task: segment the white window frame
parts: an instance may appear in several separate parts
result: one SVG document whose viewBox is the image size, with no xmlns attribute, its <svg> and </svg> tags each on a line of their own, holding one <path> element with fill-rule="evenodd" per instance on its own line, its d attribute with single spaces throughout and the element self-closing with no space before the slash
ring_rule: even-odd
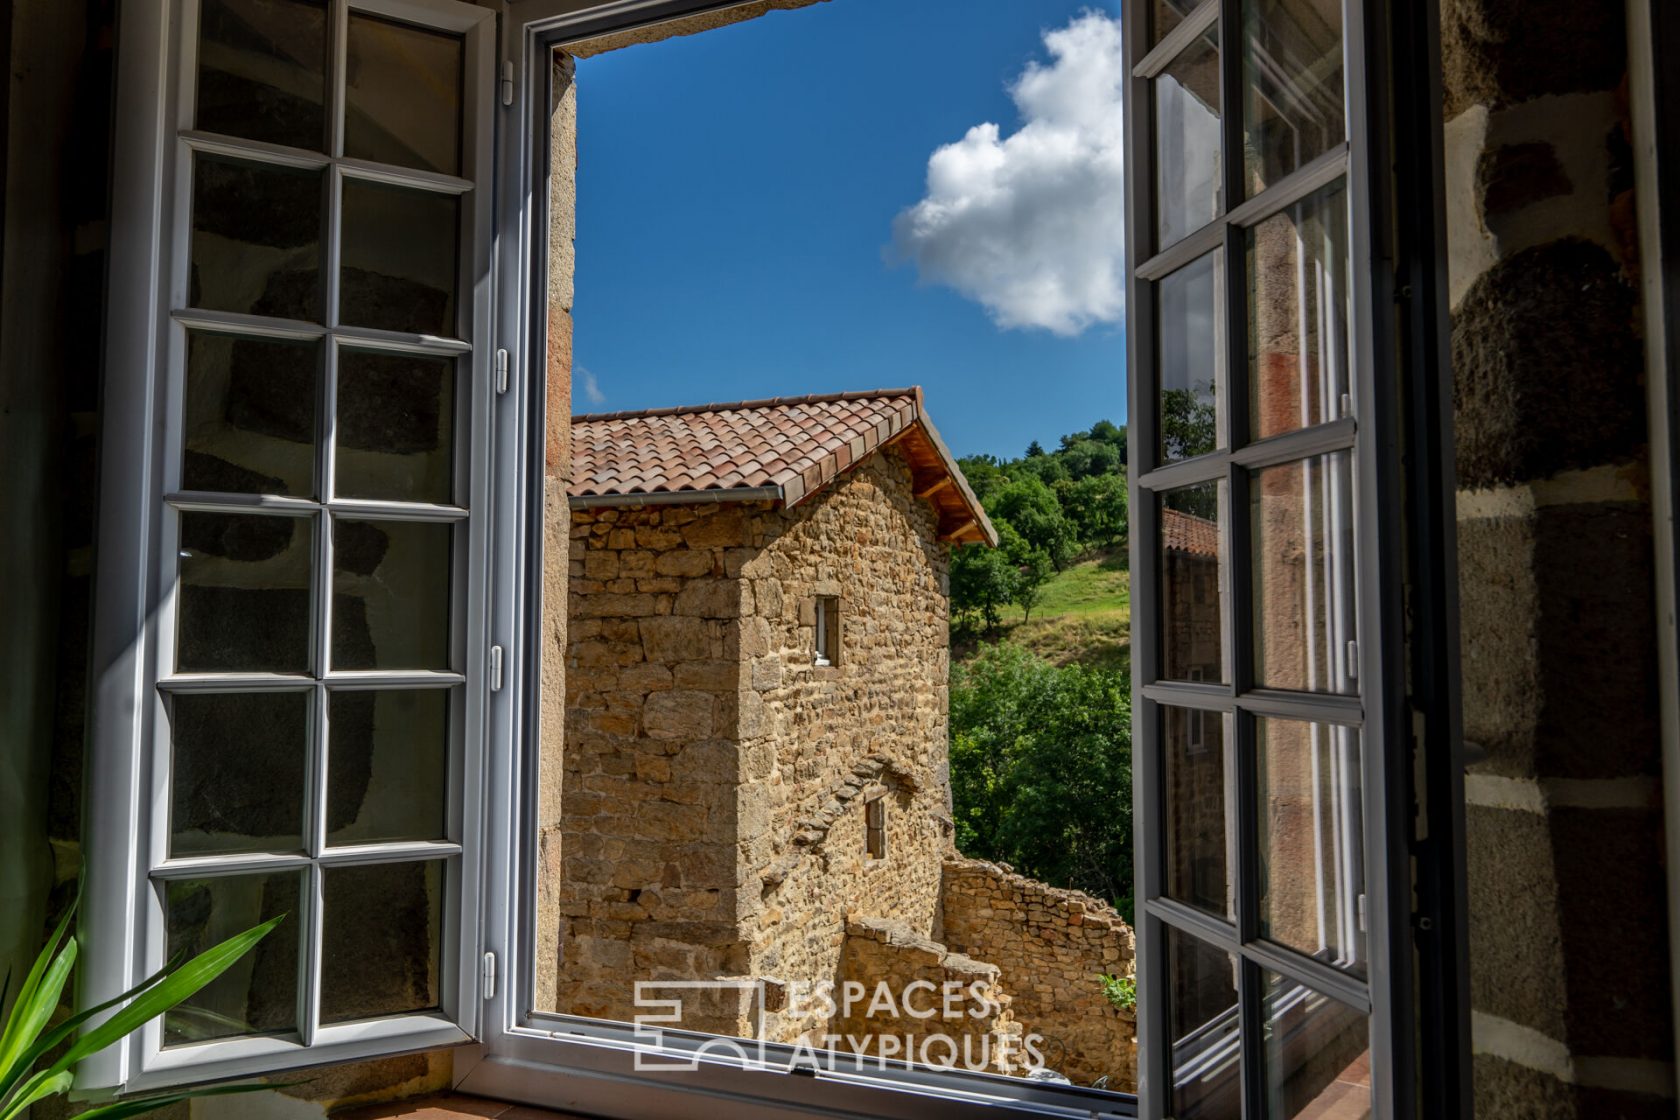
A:
<svg viewBox="0 0 1680 1120">
<path fill-rule="evenodd" d="M 203 507 L 238 513 L 238 502 L 181 495 L 182 391 L 188 326 L 273 335 L 298 332 L 276 321 L 187 311 L 193 153 L 210 152 L 323 171 L 335 188 L 322 227 L 323 286 L 336 288 L 338 182 L 347 178 L 426 186 L 462 196 L 456 332 L 464 342 L 332 326 L 311 332 L 328 352 L 339 342 L 392 351 L 461 355 L 457 396 L 470 420 L 455 467 L 467 511 L 392 503 L 358 502 L 370 514 L 455 523 L 451 665 L 437 682 L 454 683 L 449 842 L 381 846 L 380 859 L 447 858 L 438 1011 L 324 1026 L 300 1020 L 296 1037 L 239 1037 L 164 1049 L 158 1020 L 80 1064 L 77 1095 L 102 1096 L 469 1042 L 480 1031 L 479 930 L 483 734 L 491 477 L 493 277 L 491 259 L 495 11 L 450 0 L 328 0 L 328 75 L 334 108 L 344 102 L 343 40 L 350 10 L 463 35 L 462 177 L 443 176 L 194 132 L 198 0 L 154 0 L 124 6 L 119 53 L 99 548 L 94 643 L 94 683 L 84 835 L 88 864 L 81 932 L 85 952 L 81 1004 L 109 1000 L 156 970 L 163 961 L 166 925 L 156 883 L 213 863 L 219 873 L 311 868 L 298 911 L 273 936 L 301 936 L 300 974 L 319 970 L 321 855 L 168 860 L 169 734 L 160 680 L 193 687 L 191 676 L 172 673 L 175 611 L 175 510 Z M 323 543 L 329 507 L 345 512 L 350 502 L 252 498 L 251 507 L 309 512 L 316 526 L 316 584 L 332 580 Z M 300 979 L 300 991 L 318 990 L 318 982 Z M 395 675 L 363 674 L 371 685 Z"/>
</svg>

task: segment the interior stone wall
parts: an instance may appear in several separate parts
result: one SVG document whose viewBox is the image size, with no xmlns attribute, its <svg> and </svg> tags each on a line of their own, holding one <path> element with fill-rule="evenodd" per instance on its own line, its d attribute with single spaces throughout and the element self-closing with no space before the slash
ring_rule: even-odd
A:
<svg viewBox="0 0 1680 1120">
<path fill-rule="evenodd" d="M 1448 0 L 1441 5 L 1460 555 L 1464 726 L 1472 757 L 1466 780 L 1475 1105 L 1481 1116 L 1672 1117 L 1675 1107 L 1667 961 L 1649 484 L 1628 122 L 1624 6 L 1615 2 Z"/>
</svg>

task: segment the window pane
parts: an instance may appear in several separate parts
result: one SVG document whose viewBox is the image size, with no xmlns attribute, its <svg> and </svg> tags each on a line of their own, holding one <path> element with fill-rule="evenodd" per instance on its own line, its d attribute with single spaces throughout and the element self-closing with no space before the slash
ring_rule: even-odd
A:
<svg viewBox="0 0 1680 1120">
<path fill-rule="evenodd" d="M 1366 1019 L 1355 1010 L 1277 974 L 1264 973 L 1263 1027 L 1265 1115 L 1280 1120 L 1361 1120 L 1372 1115 L 1372 1105 L 1368 1027 Z"/>
<path fill-rule="evenodd" d="M 1170 1114 L 1178 1120 L 1237 1120 L 1241 1114 L 1238 998 L 1236 988 L 1236 959 L 1232 956 L 1172 927 L 1164 927 L 1168 958 L 1167 1005 L 1171 1060 Z"/>
<path fill-rule="evenodd" d="M 185 490 L 301 496 L 313 496 L 317 386 L 319 346 L 311 344 L 193 332 L 190 336 L 185 395 L 185 447 L 181 481 Z"/>
<path fill-rule="evenodd" d="M 1217 254 L 1209 254 L 1162 279 L 1157 288 L 1157 342 L 1159 393 L 1159 455 L 1163 464 L 1207 453 L 1219 446 L 1222 427 L 1217 389 L 1223 367 L 1224 338 L 1223 317 L 1219 313 Z"/>
<path fill-rule="evenodd" d="M 1345 186 L 1340 181 L 1258 224 L 1247 233 L 1250 394 L 1249 409 L 1253 437 L 1262 438 L 1351 415 L 1348 366 L 1347 202 Z"/>
<path fill-rule="evenodd" d="M 168 698 L 172 735 L 170 850 L 172 856 L 261 851 L 303 850 L 306 771 L 309 739 L 309 694 L 300 691 L 242 694 L 177 694 Z"/>
<path fill-rule="evenodd" d="M 181 512 L 176 670 L 183 672 L 255 671 L 303 674 L 310 669 L 312 525 L 308 518 L 195 512 Z"/>
<path fill-rule="evenodd" d="M 1362 901 L 1365 889 L 1359 737 L 1354 729 L 1327 724 L 1265 718 L 1257 720 L 1257 769 L 1260 933 L 1268 939 L 1360 975 L 1365 974 L 1365 937 Z"/>
<path fill-rule="evenodd" d="M 1206 224 L 1219 212 L 1221 131 L 1219 112 L 1219 58 L 1217 30 L 1211 30 L 1172 61 L 1154 82 L 1157 155 L 1157 215 L 1158 247 L 1164 247 Z"/>
<path fill-rule="evenodd" d="M 327 812 L 328 844 L 341 845 L 410 840 L 445 840 L 449 725 L 447 693 L 441 690 L 333 691 L 329 707 Z"/>
<path fill-rule="evenodd" d="M 455 305 L 459 200 L 454 196 L 395 187 L 347 178 L 344 183 L 340 311 L 341 324 L 410 333 L 454 337 L 457 332 Z"/>
<path fill-rule="evenodd" d="M 290 1033 L 296 1029 L 299 936 L 303 921 L 299 906 L 302 872 L 291 871 L 266 875 L 243 875 L 167 882 L 162 886 L 167 940 L 164 957 L 196 955 L 233 936 L 282 914 L 287 918 L 248 953 L 195 995 L 163 1016 L 164 1045 L 171 1046 L 241 1035 Z"/>
<path fill-rule="evenodd" d="M 1197 8 L 1202 0 L 1154 0 L 1150 42 L 1151 46 L 1157 44 L 1177 26 L 1186 16 Z"/>
<path fill-rule="evenodd" d="M 333 668 L 340 670 L 381 669 L 449 669 L 449 642 L 451 525 L 337 518 L 334 527 Z"/>
<path fill-rule="evenodd" d="M 1165 895 L 1227 920 L 1234 920 L 1234 903 L 1227 872 L 1227 801 L 1223 717 L 1219 712 L 1163 707 L 1164 724 L 1163 751 L 1165 843 Z"/>
<path fill-rule="evenodd" d="M 1162 679 L 1223 682 L 1221 568 L 1224 496 L 1222 483 L 1210 482 L 1161 494 L 1161 573 Z"/>
<path fill-rule="evenodd" d="M 198 308 L 314 322 L 321 321 L 320 272 L 322 173 L 199 154 L 195 162 L 189 303 Z"/>
<path fill-rule="evenodd" d="M 324 870 L 320 1014 L 322 1024 L 436 1009 L 439 1005 L 443 894 L 443 862 L 436 861 L 383 864 L 359 867 L 329 867 Z"/>
<path fill-rule="evenodd" d="M 453 493 L 452 479 L 455 420 L 455 359 L 375 352 L 340 350 L 337 385 L 335 488 L 341 497 L 449 504 Z"/>
<path fill-rule="evenodd" d="M 1355 581 L 1351 455 L 1338 452 L 1260 470 L 1252 475 L 1253 595 L 1256 681 L 1264 687 L 1344 693 L 1357 692 Z"/>
<path fill-rule="evenodd" d="M 1344 100 L 1340 4 L 1326 0 L 1243 0 L 1243 90 L 1245 181 L 1250 198 L 1346 139 Z"/>
<path fill-rule="evenodd" d="M 317 151 L 324 150 L 326 73 L 325 52 L 327 10 L 324 0 L 201 0 L 196 125 L 200 130 Z"/>
<path fill-rule="evenodd" d="M 455 36 L 357 13 L 349 15 L 346 69 L 345 156 L 457 175 L 461 168 L 463 40 Z"/>
</svg>

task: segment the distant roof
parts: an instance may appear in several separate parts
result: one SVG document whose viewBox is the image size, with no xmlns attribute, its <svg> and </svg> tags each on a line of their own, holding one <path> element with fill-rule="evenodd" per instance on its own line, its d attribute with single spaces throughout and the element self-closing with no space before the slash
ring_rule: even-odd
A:
<svg viewBox="0 0 1680 1120">
<path fill-rule="evenodd" d="M 817 494 L 824 485 L 889 444 L 899 447 L 912 468 L 915 493 L 939 509 L 941 539 L 982 541 L 996 545 L 996 533 L 963 475 L 928 418 L 920 389 L 914 387 L 573 416 L 573 480 L 569 489 L 572 508 L 648 504 L 659 502 L 770 500 L 791 508 Z"/>
<path fill-rule="evenodd" d="M 1163 506 L 1161 510 L 1161 528 L 1164 547 L 1168 551 L 1213 557 L 1218 555 L 1218 535 L 1217 522 Z"/>
</svg>

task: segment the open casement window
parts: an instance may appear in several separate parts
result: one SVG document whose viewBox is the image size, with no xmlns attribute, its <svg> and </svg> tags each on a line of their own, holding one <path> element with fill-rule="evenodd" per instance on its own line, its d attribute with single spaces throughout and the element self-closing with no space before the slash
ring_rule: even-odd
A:
<svg viewBox="0 0 1680 1120">
<path fill-rule="evenodd" d="M 97 645 L 99 677 L 88 810 L 87 1003 L 111 997 L 182 953 L 194 953 L 279 913 L 287 918 L 249 957 L 190 1001 L 81 1068 L 83 1090 L 133 1089 L 467 1041 L 478 1032 L 477 929 L 487 648 L 482 597 L 487 578 L 489 413 L 493 402 L 489 258 L 494 12 L 449 0 L 162 0 L 124 5 Z"/>
<path fill-rule="evenodd" d="M 1405 686 L 1410 647 L 1400 624 L 1407 547 L 1432 547 L 1441 490 L 1401 475 L 1403 329 L 1396 294 L 1407 281 L 1391 244 L 1390 134 L 1375 104 L 1386 96 L 1387 7 L 1358 0 L 1159 0 L 1127 5 L 1131 279 L 1129 291 L 1134 636 L 1134 758 L 1138 831 L 1140 1116 L 1179 1118 L 1412 1115 L 1421 1083 L 1441 1079 L 1414 1048 L 1412 720 L 1428 710 Z M 1417 432 L 1439 439 L 1439 416 L 1411 415 Z M 1410 231 L 1424 260 L 1433 246 L 1427 224 Z M 1417 641 L 1439 633 L 1420 610 Z M 1431 717 L 1450 728 L 1450 701 Z"/>
</svg>

